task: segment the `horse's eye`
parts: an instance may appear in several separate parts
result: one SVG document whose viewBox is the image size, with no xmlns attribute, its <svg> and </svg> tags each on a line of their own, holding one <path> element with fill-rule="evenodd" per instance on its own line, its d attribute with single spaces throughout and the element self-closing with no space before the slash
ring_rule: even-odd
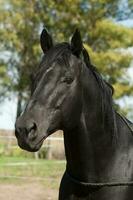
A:
<svg viewBox="0 0 133 200">
<path fill-rule="evenodd" d="M 73 81 L 73 77 L 71 76 L 67 76 L 63 78 L 62 81 L 63 82 L 68 83 L 66 84 L 71 84 Z"/>
</svg>

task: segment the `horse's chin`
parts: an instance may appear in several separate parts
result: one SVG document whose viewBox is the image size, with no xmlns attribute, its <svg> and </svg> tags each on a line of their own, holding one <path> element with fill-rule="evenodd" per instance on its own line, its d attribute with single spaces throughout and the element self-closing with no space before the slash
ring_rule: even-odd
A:
<svg viewBox="0 0 133 200">
<path fill-rule="evenodd" d="M 18 139 L 18 144 L 21 149 L 31 152 L 37 152 L 41 147 L 43 143 L 43 142 L 46 138 L 45 137 L 42 139 L 38 141 L 40 142 L 36 141 L 38 142 L 34 141 L 34 142 L 29 140 L 25 141 L 21 140 Z"/>
</svg>

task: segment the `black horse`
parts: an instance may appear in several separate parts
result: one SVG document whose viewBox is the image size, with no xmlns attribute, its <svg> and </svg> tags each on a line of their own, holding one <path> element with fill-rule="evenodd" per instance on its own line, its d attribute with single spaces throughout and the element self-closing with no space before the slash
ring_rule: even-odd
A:
<svg viewBox="0 0 133 200">
<path fill-rule="evenodd" d="M 31 92 L 31 97 L 23 113 L 17 120 L 15 133 L 20 147 L 29 151 L 38 151 L 44 140 L 51 134 L 58 130 L 63 130 L 64 134 L 65 151 L 67 163 L 65 172 L 60 185 L 59 200 L 129 200 L 133 199 L 133 152 L 133 138 L 132 131 L 130 127 L 131 123 L 115 111 L 113 107 L 112 95 L 113 91 L 112 87 L 106 82 L 103 79 L 96 69 L 91 63 L 88 53 L 83 46 L 79 31 L 76 30 L 71 40 L 71 43 L 61 43 L 54 46 L 52 38 L 44 28 L 40 38 L 41 46 L 44 52 L 44 56 L 37 71 L 34 74 L 33 82 Z"/>
</svg>

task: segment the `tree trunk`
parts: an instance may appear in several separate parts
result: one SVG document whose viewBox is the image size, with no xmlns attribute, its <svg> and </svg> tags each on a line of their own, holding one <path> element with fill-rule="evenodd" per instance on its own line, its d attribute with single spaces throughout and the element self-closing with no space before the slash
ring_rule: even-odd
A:
<svg viewBox="0 0 133 200">
<path fill-rule="evenodd" d="M 17 107 L 17 112 L 16 117 L 17 119 L 20 115 L 22 111 L 22 103 L 23 97 L 22 99 L 22 94 L 19 90 L 18 94 L 18 98 Z"/>
</svg>

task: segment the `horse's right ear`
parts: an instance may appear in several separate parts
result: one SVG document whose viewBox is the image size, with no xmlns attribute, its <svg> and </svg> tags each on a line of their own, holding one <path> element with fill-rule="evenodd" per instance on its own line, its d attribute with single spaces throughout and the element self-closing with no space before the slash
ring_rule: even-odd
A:
<svg viewBox="0 0 133 200">
<path fill-rule="evenodd" d="M 71 47 L 72 53 L 78 57 L 79 57 L 79 56 L 82 51 L 82 46 L 83 48 L 81 36 L 80 33 L 80 32 L 77 28 L 75 31 L 75 32 L 72 37 L 71 42 Z"/>
<path fill-rule="evenodd" d="M 46 29 L 45 27 L 42 31 L 40 38 L 40 42 L 42 50 L 43 50 L 44 54 L 53 46 L 53 41 L 51 36 Z"/>
</svg>

